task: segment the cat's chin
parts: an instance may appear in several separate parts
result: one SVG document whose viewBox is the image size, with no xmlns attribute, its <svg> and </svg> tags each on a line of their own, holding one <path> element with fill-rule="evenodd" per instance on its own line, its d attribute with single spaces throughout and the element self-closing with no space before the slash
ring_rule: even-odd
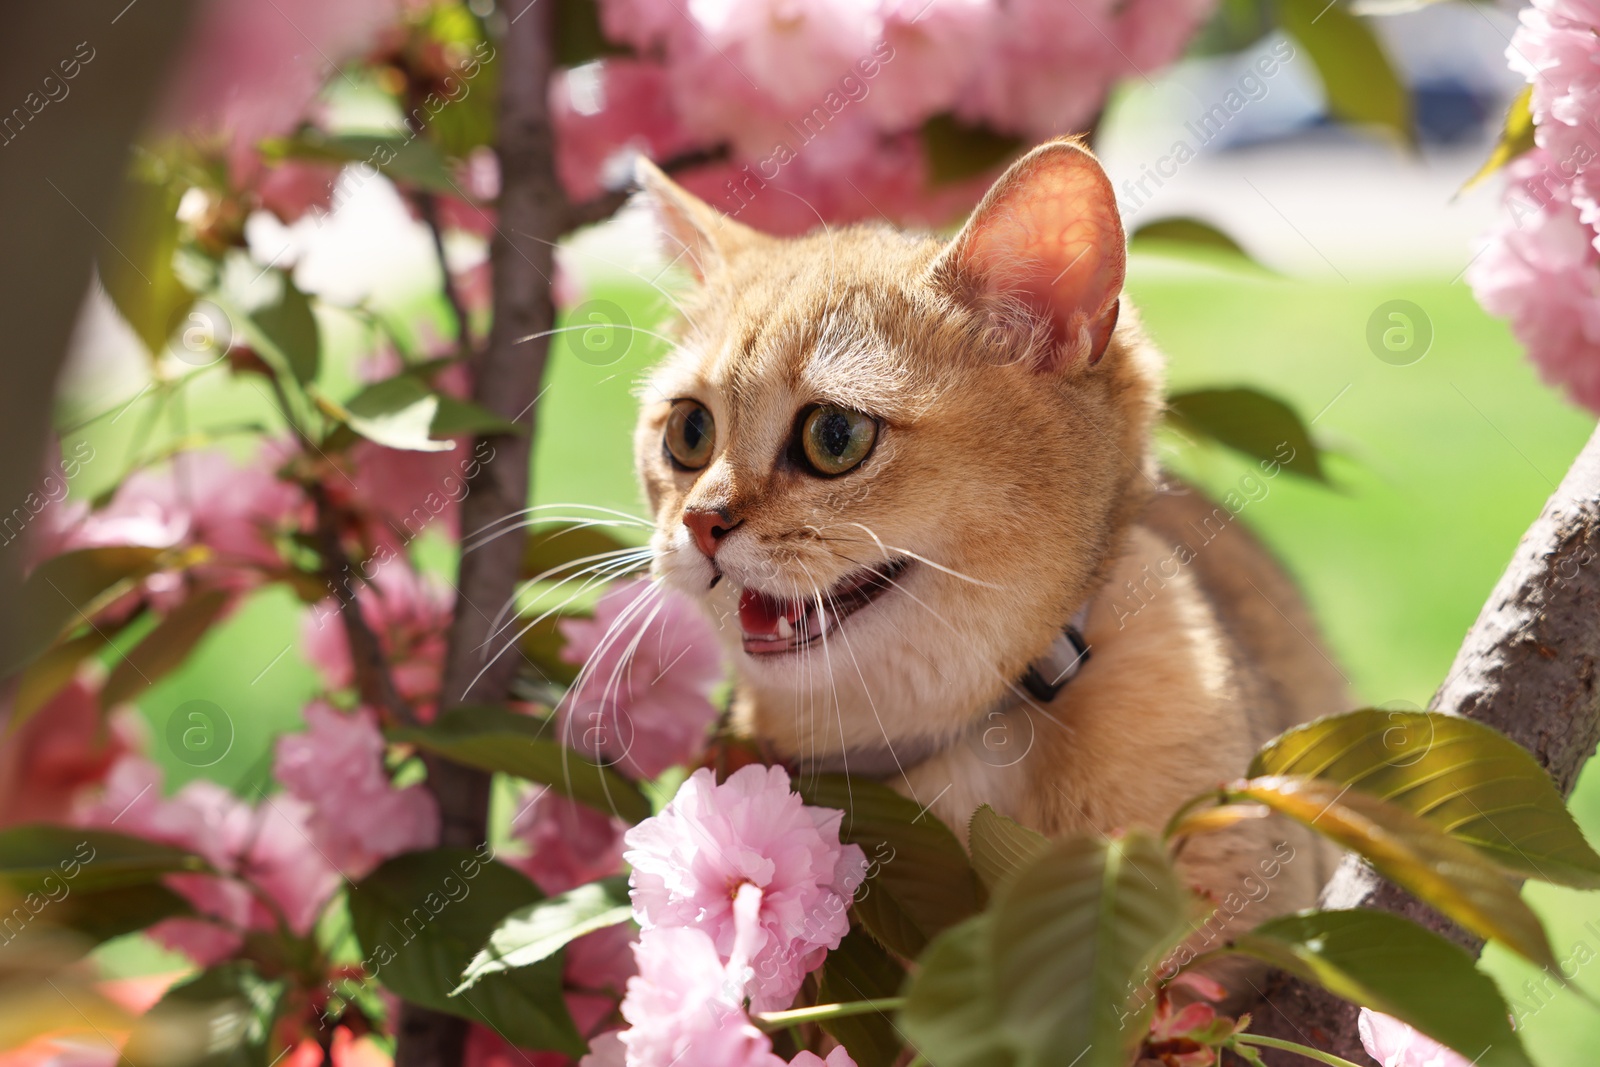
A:
<svg viewBox="0 0 1600 1067">
<path fill-rule="evenodd" d="M 816 599 L 783 599 L 748 587 L 740 592 L 738 608 L 743 650 L 755 659 L 793 655 L 823 641 L 855 615 L 892 591 L 912 565 L 911 559 L 901 558 L 873 567 L 863 568 L 846 576 Z"/>
</svg>

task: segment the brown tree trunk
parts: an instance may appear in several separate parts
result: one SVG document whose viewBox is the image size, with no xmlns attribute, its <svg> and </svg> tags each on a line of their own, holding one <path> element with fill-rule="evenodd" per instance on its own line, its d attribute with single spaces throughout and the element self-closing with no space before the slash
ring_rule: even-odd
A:
<svg viewBox="0 0 1600 1067">
<path fill-rule="evenodd" d="M 546 99 L 553 66 L 550 4 L 519 2 L 502 9 L 509 18 L 500 42 L 499 154 L 502 184 L 496 236 L 492 246 L 494 318 L 486 350 L 475 367 L 474 399 L 480 405 L 522 427 L 522 433 L 481 436 L 470 456 L 486 461 L 469 481 L 461 517 L 464 544 L 477 530 L 518 519 L 528 502 L 535 405 L 548 351 L 548 337 L 528 338 L 552 328 L 553 245 L 562 233 L 568 208 L 555 174 L 554 138 Z M 441 707 L 504 701 L 521 658 L 514 649 L 494 659 L 509 635 L 491 636 L 491 622 L 512 597 L 519 577 L 523 538 L 509 534 L 462 555 L 442 686 Z M 476 847 L 487 838 L 489 775 L 440 759 L 429 760 L 429 786 L 440 803 L 443 846 Z M 463 1019 L 407 1004 L 398 1025 L 397 1067 L 458 1067 L 468 1024 Z"/>
<path fill-rule="evenodd" d="M 1531 751 L 1567 795 L 1600 739 L 1600 475 L 1600 432 L 1598 428 L 1520 543 L 1513 558 L 1464 641 L 1445 680 L 1430 704 L 1431 710 L 1460 715 L 1491 725 Z M 1362 1064 L 1370 1063 L 1357 1036 L 1357 1009 L 1319 989 L 1277 974 L 1250 1010 L 1258 1021 L 1257 1032 L 1312 1045 Z M 1323 907 L 1374 907 L 1402 914 L 1478 953 L 1482 943 L 1382 879 L 1354 856 L 1347 856 L 1323 893 Z M 1282 1053 L 1268 1062 L 1301 1063 L 1301 1059 Z"/>
</svg>

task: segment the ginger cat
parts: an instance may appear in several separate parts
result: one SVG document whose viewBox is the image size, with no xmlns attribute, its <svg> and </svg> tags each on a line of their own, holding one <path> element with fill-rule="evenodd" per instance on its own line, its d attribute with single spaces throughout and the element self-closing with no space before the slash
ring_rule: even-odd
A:
<svg viewBox="0 0 1600 1067">
<path fill-rule="evenodd" d="M 1150 436 L 1163 405 L 1163 364 L 1124 296 L 1125 240 L 1110 183 L 1093 155 L 1066 139 L 1033 149 L 998 180 L 953 241 L 866 224 L 777 240 L 729 220 L 644 163 L 640 179 L 670 245 L 698 276 L 678 346 L 648 381 L 635 438 L 636 462 L 655 517 L 653 572 L 717 620 L 738 669 L 737 726 L 800 767 L 876 775 L 932 810 L 961 835 L 982 803 L 1046 834 L 1162 826 L 1183 799 L 1242 773 L 1257 745 L 1295 723 L 1348 708 L 1342 677 L 1318 645 L 1306 608 L 1280 566 L 1229 514 L 1158 471 Z M 1328 872 L 1324 850 L 1278 820 L 1256 820 L 1192 842 L 1181 857 L 1187 877 L 1217 897 L 1222 926 L 1311 905 Z"/>
</svg>

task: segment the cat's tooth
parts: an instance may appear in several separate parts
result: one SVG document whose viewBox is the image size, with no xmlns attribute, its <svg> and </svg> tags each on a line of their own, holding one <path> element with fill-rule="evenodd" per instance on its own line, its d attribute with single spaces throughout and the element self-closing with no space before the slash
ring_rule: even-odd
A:
<svg viewBox="0 0 1600 1067">
<path fill-rule="evenodd" d="M 792 635 L 792 628 L 788 619 L 781 615 L 777 618 L 776 631 L 777 637 L 781 640 L 789 639 Z"/>
</svg>

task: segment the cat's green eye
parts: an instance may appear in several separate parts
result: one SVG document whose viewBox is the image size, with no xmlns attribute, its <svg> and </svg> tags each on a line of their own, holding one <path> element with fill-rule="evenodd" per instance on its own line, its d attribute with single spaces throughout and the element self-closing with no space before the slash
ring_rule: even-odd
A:
<svg viewBox="0 0 1600 1067">
<path fill-rule="evenodd" d="M 664 437 L 664 444 L 670 456 L 681 466 L 688 469 L 698 469 L 704 467 L 711 457 L 715 440 L 715 429 L 713 417 L 708 409 L 696 401 L 682 399 L 674 402 L 667 420 Z"/>
<path fill-rule="evenodd" d="M 878 423 L 870 416 L 833 405 L 822 405 L 813 410 L 804 420 L 800 432 L 800 441 L 806 460 L 819 475 L 830 476 L 843 474 L 861 463 L 872 450 L 878 430 Z"/>
</svg>

